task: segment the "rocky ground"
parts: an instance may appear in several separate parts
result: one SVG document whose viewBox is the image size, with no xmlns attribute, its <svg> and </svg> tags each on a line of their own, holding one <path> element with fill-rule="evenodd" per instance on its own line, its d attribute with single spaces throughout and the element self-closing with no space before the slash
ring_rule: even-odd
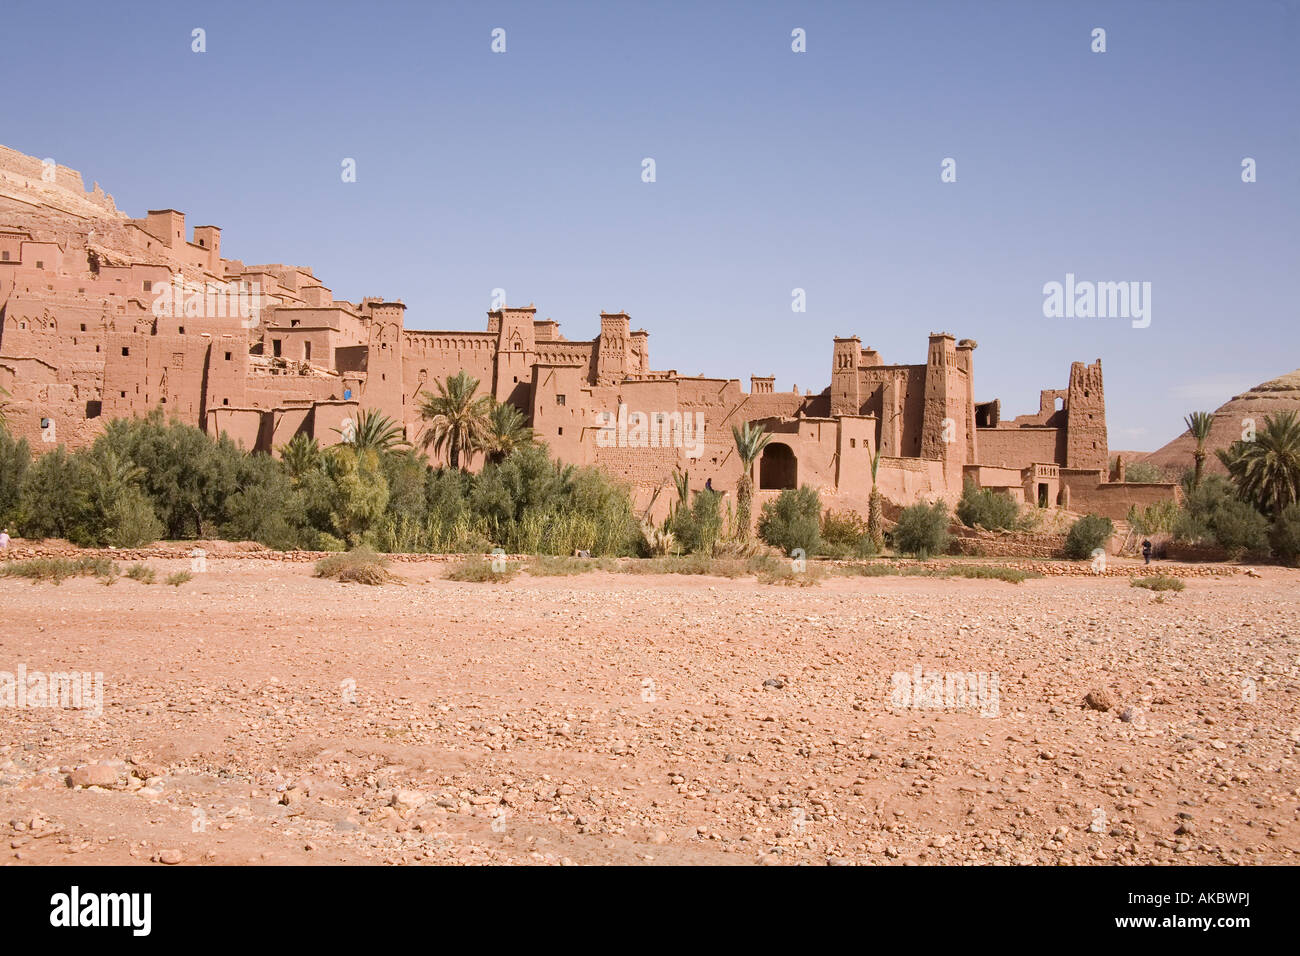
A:
<svg viewBox="0 0 1300 956">
<path fill-rule="evenodd" d="M 0 578 L 0 672 L 103 672 L 103 711 L 0 706 L 0 858 L 12 863 L 855 863 L 1294 864 L 1299 850 L 1300 572 L 1265 567 L 1254 576 L 1192 577 L 1181 594 L 1132 589 L 1125 576 L 1061 576 L 1021 583 L 943 578 L 833 578 L 812 589 L 757 584 L 755 580 L 595 573 L 474 585 L 444 581 L 445 563 L 409 561 L 393 565 L 404 585 L 348 585 L 312 578 L 310 564 L 211 556 L 206 572 L 179 586 L 77 578 L 58 585 Z M 916 670 L 985 676 L 985 697 L 904 700 L 897 677 Z M 159 580 L 190 562 L 155 558 Z"/>
</svg>

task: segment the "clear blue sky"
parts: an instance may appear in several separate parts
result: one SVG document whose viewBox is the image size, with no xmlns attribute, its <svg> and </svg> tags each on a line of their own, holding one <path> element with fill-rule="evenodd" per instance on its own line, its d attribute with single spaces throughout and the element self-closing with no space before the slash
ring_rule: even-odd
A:
<svg viewBox="0 0 1300 956">
<path fill-rule="evenodd" d="M 626 309 L 649 332 L 653 367 L 742 378 L 774 373 L 779 389 L 828 385 L 832 335 L 857 334 L 890 362 L 921 362 L 931 329 L 976 339 L 976 399 L 1002 398 L 1004 416 L 1037 410 L 1037 389 L 1065 387 L 1070 361 L 1103 359 L 1112 448 L 1154 449 L 1179 432 L 1185 411 L 1216 406 L 1241 389 L 1300 366 L 1300 52 L 1300 6 L 1293 0 L 1089 3 L 1027 2 L 689 3 L 169 2 L 120 4 L 8 0 L 0 17 L 7 81 L 0 107 L 0 143 L 76 168 L 105 187 L 131 216 L 169 205 L 223 229 L 223 253 L 246 261 L 309 264 L 341 298 L 403 298 L 411 328 L 482 328 L 494 287 L 556 319 L 570 338 L 594 337 L 600 309 Z M 1152 324 L 1139 330 L 1123 319 L 1044 319 L 1042 286 L 1070 272 L 1085 280 L 1152 282 Z M 1242 157 L 1257 160 L 1258 183 L 1241 183 Z M 807 314 L 791 313 L 792 288 L 807 290 Z M 1092 28 L 1107 30 L 1107 53 L 1090 52 Z M 957 160 L 957 183 L 939 182 L 944 157 Z M 342 158 L 357 159 L 357 183 L 341 182 Z M 207 53 L 191 53 L 192 28 L 206 29 Z M 491 30 L 506 29 L 507 53 L 491 53 Z M 657 183 L 641 182 L 642 158 L 656 159 Z M 791 52 L 793 28 L 807 30 L 807 53 Z"/>
</svg>

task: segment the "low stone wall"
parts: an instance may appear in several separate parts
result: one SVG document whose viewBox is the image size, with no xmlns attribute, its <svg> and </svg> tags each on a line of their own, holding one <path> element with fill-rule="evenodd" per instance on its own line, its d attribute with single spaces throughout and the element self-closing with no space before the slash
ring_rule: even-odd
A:
<svg viewBox="0 0 1300 956">
<path fill-rule="evenodd" d="M 20 542 L 0 553 L 0 562 L 44 558 L 106 557 L 122 563 L 153 560 L 189 560 L 195 546 L 202 547 L 206 558 L 213 560 L 259 560 L 290 563 L 312 563 L 337 552 L 297 551 L 276 551 L 254 543 L 210 542 L 171 543 L 133 549 L 82 549 L 65 542 Z M 1184 564 L 1160 562 L 1152 565 L 1108 563 L 1106 569 L 1098 575 L 1089 561 L 1054 560 L 1049 557 L 1021 556 L 1022 560 L 996 562 L 997 566 L 1036 572 L 1046 576 L 1110 577 L 1142 577 L 1160 574 L 1176 577 L 1217 577 L 1248 573 L 1244 567 L 1230 564 Z M 462 554 L 395 553 L 384 556 L 395 563 L 418 562 L 451 563 L 486 555 Z M 917 564 L 932 567 L 973 562 L 950 556 L 923 562 L 898 562 L 905 566 Z M 507 555 L 505 559 L 516 564 L 531 560 L 532 555 Z M 824 564 L 844 566 L 862 563 L 848 560 L 827 560 Z M 1036 536 L 1007 532 L 1008 537 L 1032 538 Z M 976 532 L 982 535 L 995 534 L 990 532 Z M 874 563 L 890 563 L 883 559 Z"/>
<path fill-rule="evenodd" d="M 1065 535 L 1039 534 L 1009 531 L 989 531 L 962 527 L 950 530 L 952 537 L 951 553 L 970 556 L 1064 558 Z"/>
<path fill-rule="evenodd" d="M 1197 545 L 1171 540 L 1164 543 L 1163 551 L 1165 556 L 1171 560 L 1195 562 L 1219 562 L 1226 561 L 1228 557 L 1226 550 L 1218 546 L 1204 545 Z"/>
</svg>

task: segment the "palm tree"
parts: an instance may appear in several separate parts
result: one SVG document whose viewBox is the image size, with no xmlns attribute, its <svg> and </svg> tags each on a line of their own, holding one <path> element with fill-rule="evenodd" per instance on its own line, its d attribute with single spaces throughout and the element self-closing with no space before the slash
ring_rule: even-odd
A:
<svg viewBox="0 0 1300 956">
<path fill-rule="evenodd" d="M 105 445 L 93 451 L 89 460 L 94 488 L 110 500 L 118 496 L 125 488 L 134 484 L 145 474 L 145 469 L 136 465 L 130 460 L 119 456 L 112 447 Z"/>
<path fill-rule="evenodd" d="M 1197 411 L 1185 417 L 1185 422 L 1191 435 L 1195 440 L 1196 444 L 1194 455 L 1195 468 L 1191 486 L 1193 491 L 1199 487 L 1206 458 L 1205 444 L 1208 439 L 1213 421 L 1213 413 Z"/>
<path fill-rule="evenodd" d="M 527 426 L 524 414 L 511 403 L 494 403 L 489 413 L 485 433 L 482 440 L 482 446 L 490 461 L 500 462 L 518 449 L 536 443 L 533 429 Z"/>
<path fill-rule="evenodd" d="M 488 430 L 488 418 L 493 400 L 491 396 L 474 397 L 480 381 L 462 371 L 447 378 L 445 383 L 435 380 L 439 395 L 426 394 L 420 408 L 421 415 L 428 423 L 421 437 L 421 446 L 439 453 L 446 447 L 451 468 L 460 468 L 460 453 L 464 452 L 467 460 L 474 450 L 481 445 Z"/>
<path fill-rule="evenodd" d="M 320 459 L 321 449 L 318 441 L 301 432 L 294 435 L 290 441 L 280 447 L 281 461 L 291 477 L 295 481 L 317 466 Z"/>
<path fill-rule="evenodd" d="M 675 468 L 672 477 L 677 495 L 677 502 L 670 507 L 668 518 L 670 524 L 674 514 L 681 508 L 689 505 L 690 494 L 689 487 L 689 472 Z"/>
<path fill-rule="evenodd" d="M 771 439 L 771 435 L 752 423 L 746 422 L 739 426 L 732 425 L 733 438 L 743 470 L 737 484 L 737 522 L 742 542 L 748 540 L 751 530 L 753 483 L 753 466 Z"/>
<path fill-rule="evenodd" d="M 405 439 L 403 427 L 377 409 L 370 409 L 361 412 L 358 416 L 353 429 L 346 431 L 342 429 L 331 429 L 343 437 L 345 444 L 352 445 L 357 452 L 373 450 L 381 454 L 409 445 Z"/>
<path fill-rule="evenodd" d="M 1254 442 L 1236 441 L 1227 449 L 1218 450 L 1217 455 L 1226 468 L 1241 494 L 1263 512 L 1276 516 L 1289 505 L 1300 500 L 1300 419 L 1293 410 L 1266 417 L 1264 428 L 1257 433 Z"/>
<path fill-rule="evenodd" d="M 10 397 L 10 393 L 2 387 L 0 387 L 0 428 L 7 428 L 8 423 L 6 413 L 10 403 L 6 399 Z"/>
<path fill-rule="evenodd" d="M 879 490 L 877 480 L 878 468 L 881 456 L 878 448 L 872 458 L 871 471 L 873 485 L 869 499 L 868 528 L 868 534 L 877 552 L 882 551 L 884 546 L 883 523 L 883 497 Z"/>
</svg>

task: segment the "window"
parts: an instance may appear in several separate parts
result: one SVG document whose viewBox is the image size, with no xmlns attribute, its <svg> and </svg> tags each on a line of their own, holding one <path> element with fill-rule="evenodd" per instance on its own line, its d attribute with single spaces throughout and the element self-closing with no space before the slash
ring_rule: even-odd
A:
<svg viewBox="0 0 1300 956">
<path fill-rule="evenodd" d="M 559 406 L 566 406 L 566 396 L 563 394 L 556 394 L 556 404 Z"/>
<path fill-rule="evenodd" d="M 282 341 L 276 338 L 273 342 L 273 357 L 281 357 Z"/>
<path fill-rule="evenodd" d="M 10 253 L 7 251 L 3 251 L 0 255 L 0 261 L 10 261 Z"/>
<path fill-rule="evenodd" d="M 81 325 L 80 323 L 80 329 L 81 333 L 86 331 L 86 326 L 83 322 Z"/>
<path fill-rule="evenodd" d="M 129 347 L 122 347 L 121 351 L 121 355 L 124 357 L 129 356 Z"/>
<path fill-rule="evenodd" d="M 856 439 L 851 437 L 850 442 L 850 447 L 852 448 L 856 448 Z"/>
<path fill-rule="evenodd" d="M 178 329 L 178 333 L 181 335 L 185 335 L 185 327 L 181 325 Z"/>
<path fill-rule="evenodd" d="M 232 352 L 226 351 L 224 354 L 225 361 L 232 361 Z"/>
<path fill-rule="evenodd" d="M 311 361 L 311 342 L 304 342 L 304 361 Z"/>
<path fill-rule="evenodd" d="M 126 395 L 126 394 L 125 390 L 120 392 L 120 397 L 124 399 Z"/>
<path fill-rule="evenodd" d="M 152 291 L 152 280 L 143 280 L 143 291 L 148 292 Z"/>
<path fill-rule="evenodd" d="M 561 437 L 563 434 L 563 428 L 561 427 L 559 428 L 558 429 L 558 433 Z"/>
<path fill-rule="evenodd" d="M 36 260 L 36 269 L 44 269 L 44 264 L 42 260 Z"/>
<path fill-rule="evenodd" d="M 228 398 L 223 398 L 222 402 L 223 406 L 228 406 L 229 402 Z"/>
<path fill-rule="evenodd" d="M 300 320 L 291 320 L 291 328 L 298 327 L 300 324 Z"/>
</svg>

